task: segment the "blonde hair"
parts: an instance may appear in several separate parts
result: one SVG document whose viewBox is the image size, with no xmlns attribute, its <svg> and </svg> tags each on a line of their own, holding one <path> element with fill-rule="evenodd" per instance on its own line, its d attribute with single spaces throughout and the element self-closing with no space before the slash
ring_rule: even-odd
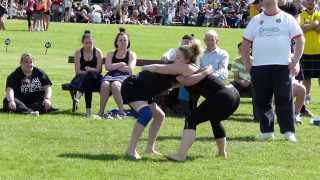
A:
<svg viewBox="0 0 320 180">
<path fill-rule="evenodd" d="M 187 45 L 179 47 L 178 49 L 182 54 L 185 58 L 190 60 L 190 63 L 197 63 L 198 61 L 199 56 L 201 53 L 201 41 L 200 41 L 196 39 L 194 39 L 191 45 Z"/>
<path fill-rule="evenodd" d="M 23 53 L 21 56 L 20 60 L 20 64 L 27 58 L 29 58 L 33 59 L 33 58 L 31 54 L 32 53 Z"/>
</svg>

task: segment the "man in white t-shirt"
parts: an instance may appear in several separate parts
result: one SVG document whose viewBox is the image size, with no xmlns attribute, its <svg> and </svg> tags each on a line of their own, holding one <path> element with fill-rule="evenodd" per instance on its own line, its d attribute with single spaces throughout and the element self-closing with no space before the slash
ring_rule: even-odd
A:
<svg viewBox="0 0 320 180">
<path fill-rule="evenodd" d="M 275 99 L 276 113 L 280 128 L 280 132 L 284 135 L 285 139 L 291 142 L 296 142 L 294 123 L 294 116 L 292 92 L 292 79 L 299 71 L 299 63 L 304 47 L 304 38 L 302 30 L 296 20 L 290 15 L 280 10 L 278 6 L 278 0 L 262 0 L 265 11 L 252 18 L 247 27 L 243 36 L 242 51 L 242 55 L 246 69 L 251 73 L 253 92 L 253 99 L 256 110 L 257 117 L 260 121 L 260 127 L 261 133 L 258 138 L 262 140 L 274 139 L 274 114 L 271 106 L 272 102 L 272 95 Z M 294 49 L 294 53 L 291 57 L 290 46 L 292 38 L 296 44 Z M 253 62 L 250 61 L 250 47 L 252 43 L 252 48 Z"/>
</svg>

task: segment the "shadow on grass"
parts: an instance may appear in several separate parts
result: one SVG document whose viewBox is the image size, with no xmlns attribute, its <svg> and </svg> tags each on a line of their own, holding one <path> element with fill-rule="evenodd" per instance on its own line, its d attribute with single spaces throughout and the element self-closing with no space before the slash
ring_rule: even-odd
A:
<svg viewBox="0 0 320 180">
<path fill-rule="evenodd" d="M 240 141 L 249 142 L 256 141 L 254 136 L 242 136 L 240 137 L 227 137 L 227 141 Z M 157 139 L 157 141 L 161 141 L 172 140 L 180 141 L 181 139 L 181 137 L 179 136 L 159 136 Z M 205 142 L 210 142 L 214 141 L 214 138 L 212 137 L 198 137 L 197 136 L 196 141 Z M 143 141 L 147 141 L 147 139 L 143 138 L 144 139 L 140 139 Z"/>
<path fill-rule="evenodd" d="M 112 160 L 116 160 L 123 159 L 123 157 L 119 155 L 113 154 L 93 154 L 77 153 L 64 153 L 66 154 L 62 154 L 58 155 L 58 157 L 65 158 L 79 159 L 96 160 L 107 161 Z"/>
<path fill-rule="evenodd" d="M 239 137 L 227 137 L 227 141 L 236 141 L 251 142 L 256 141 L 256 140 L 255 136 L 243 136 Z"/>
<path fill-rule="evenodd" d="M 8 31 L 11 32 L 9 31 L 16 32 L 28 32 L 28 30 L 26 29 L 6 29 L 6 31 Z"/>
<path fill-rule="evenodd" d="M 169 160 L 163 155 L 158 155 L 150 156 L 152 155 L 147 155 L 138 160 L 133 159 L 128 156 L 124 154 L 123 155 L 115 154 L 94 154 L 76 153 L 64 153 L 66 154 L 61 154 L 56 157 L 64 158 L 79 159 L 89 160 L 108 161 L 112 161 L 123 160 L 133 162 L 169 162 Z M 203 158 L 205 156 L 193 156 L 187 158 L 187 161 L 193 161 L 199 158 Z"/>
<path fill-rule="evenodd" d="M 84 114 L 79 112 L 73 112 L 70 110 L 65 110 L 61 111 L 60 110 L 53 112 L 48 115 L 66 115 L 75 116 L 84 117 Z"/>
<path fill-rule="evenodd" d="M 254 121 L 251 116 L 244 116 L 240 117 L 234 116 L 229 117 L 226 121 L 234 121 L 248 123 L 258 123 L 258 121 Z"/>
</svg>

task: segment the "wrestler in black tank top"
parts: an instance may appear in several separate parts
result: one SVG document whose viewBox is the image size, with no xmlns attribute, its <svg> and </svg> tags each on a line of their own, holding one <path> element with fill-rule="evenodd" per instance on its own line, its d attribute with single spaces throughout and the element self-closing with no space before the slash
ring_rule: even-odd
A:
<svg viewBox="0 0 320 180">
<path fill-rule="evenodd" d="M 219 91 L 227 87 L 226 86 L 221 80 L 220 80 L 213 75 L 208 75 L 208 76 L 195 85 L 187 87 L 186 87 L 192 96 L 197 96 L 201 95 L 205 98 L 207 99 L 214 95 Z"/>
<path fill-rule="evenodd" d="M 97 64 L 96 49 L 97 48 L 93 48 L 93 53 L 92 60 L 88 60 L 90 61 L 84 59 L 83 48 L 81 48 L 80 53 L 81 51 L 80 64 L 80 69 L 81 71 L 85 71 L 85 67 L 87 66 L 92 68 L 96 68 Z"/>
<path fill-rule="evenodd" d="M 129 51 L 127 51 L 125 58 L 121 59 L 119 59 L 116 57 L 117 51 L 117 50 L 113 53 L 112 62 L 112 63 L 116 63 L 125 62 L 127 65 L 129 61 Z"/>
<path fill-rule="evenodd" d="M 169 89 L 177 82 L 176 79 L 176 75 L 167 75 L 149 72 L 150 71 L 141 71 L 137 76 L 133 76 L 129 77 L 130 79 L 128 83 L 130 84 L 130 81 L 133 81 L 131 85 L 132 85 L 137 88 L 138 92 L 136 93 L 141 93 L 147 97 L 153 97 Z"/>
<path fill-rule="evenodd" d="M 210 97 L 215 95 L 218 91 L 225 88 L 226 87 L 225 83 L 217 78 L 213 75 L 209 75 L 198 83 L 192 86 L 186 86 L 186 88 L 192 96 L 197 97 L 199 97 L 201 94 L 205 99 L 210 98 Z M 197 73 L 202 69 L 196 64 L 190 64 L 199 69 L 199 71 L 195 72 L 193 73 Z"/>
</svg>

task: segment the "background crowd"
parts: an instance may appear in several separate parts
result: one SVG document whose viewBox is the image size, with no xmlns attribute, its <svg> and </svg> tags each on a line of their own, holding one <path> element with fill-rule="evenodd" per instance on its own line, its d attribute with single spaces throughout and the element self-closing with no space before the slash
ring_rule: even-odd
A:
<svg viewBox="0 0 320 180">
<path fill-rule="evenodd" d="M 86 0 L 79 1 L 67 0 L 24 0 L 8 2 L 8 0 L 1 0 L 1 2 L 8 10 L 9 17 L 14 18 L 28 18 L 31 13 L 33 13 L 33 19 L 40 19 L 36 17 L 44 15 L 50 15 L 52 21 L 87 23 L 127 24 L 145 24 L 168 25 L 187 25 L 198 26 L 221 27 L 230 27 L 234 28 L 241 27 L 245 27 L 249 20 L 249 16 L 255 16 L 259 10 L 258 6 L 259 2 L 249 2 L 246 0 L 108 0 L 102 1 L 94 0 L 90 1 Z"/>
</svg>

